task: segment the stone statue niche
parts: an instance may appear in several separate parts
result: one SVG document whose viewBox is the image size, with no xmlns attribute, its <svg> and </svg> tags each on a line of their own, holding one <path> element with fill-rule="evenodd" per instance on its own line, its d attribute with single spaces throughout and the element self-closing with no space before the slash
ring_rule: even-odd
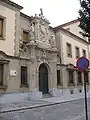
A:
<svg viewBox="0 0 90 120">
<path fill-rule="evenodd" d="M 56 47 L 55 35 L 53 34 L 52 34 L 50 39 L 50 43 L 52 47 L 52 48 Z"/>
<path fill-rule="evenodd" d="M 29 33 L 30 39 L 29 37 L 29 42 L 31 42 L 35 43 L 35 24 L 33 22 L 30 27 Z"/>
</svg>

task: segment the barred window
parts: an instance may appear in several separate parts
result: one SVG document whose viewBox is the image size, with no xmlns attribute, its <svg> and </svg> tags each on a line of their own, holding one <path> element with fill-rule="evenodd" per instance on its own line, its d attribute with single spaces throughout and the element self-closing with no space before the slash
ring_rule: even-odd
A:
<svg viewBox="0 0 90 120">
<path fill-rule="evenodd" d="M 60 85 L 61 84 L 60 77 L 60 70 L 57 70 L 57 85 Z"/>
<path fill-rule="evenodd" d="M 72 57 L 72 53 L 71 46 L 68 42 L 67 44 L 67 57 Z"/>
<path fill-rule="evenodd" d="M 27 67 L 21 66 L 21 85 L 28 85 L 27 78 Z"/>
</svg>

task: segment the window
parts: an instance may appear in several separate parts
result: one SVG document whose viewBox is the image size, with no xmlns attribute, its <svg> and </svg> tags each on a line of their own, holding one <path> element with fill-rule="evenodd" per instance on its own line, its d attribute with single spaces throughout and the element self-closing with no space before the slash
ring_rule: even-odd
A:
<svg viewBox="0 0 90 120">
<path fill-rule="evenodd" d="M 73 77 L 73 71 L 69 71 L 69 85 L 72 84 L 70 85 L 74 84 Z"/>
<path fill-rule="evenodd" d="M 3 35 L 3 21 L 4 21 L 1 17 L 0 20 L 0 36 L 2 39 Z"/>
<path fill-rule="evenodd" d="M 0 64 L 0 86 L 3 86 L 3 64 Z"/>
<path fill-rule="evenodd" d="M 67 44 L 67 57 L 72 57 L 72 53 L 71 46 L 68 42 Z"/>
<path fill-rule="evenodd" d="M 21 66 L 21 85 L 28 85 L 27 80 L 27 67 Z"/>
<path fill-rule="evenodd" d="M 60 85 L 61 84 L 60 79 L 60 70 L 57 70 L 57 85 Z"/>
<path fill-rule="evenodd" d="M 23 41 L 26 42 L 28 41 L 28 32 L 27 31 L 23 31 Z"/>
<path fill-rule="evenodd" d="M 83 50 L 83 56 L 86 57 L 86 50 Z"/>
<path fill-rule="evenodd" d="M 82 76 L 81 72 L 77 72 L 78 76 L 78 84 L 82 84 Z"/>
<path fill-rule="evenodd" d="M 86 71 L 84 71 L 85 80 L 87 84 L 89 83 L 88 74 L 88 72 Z"/>
<path fill-rule="evenodd" d="M 80 57 L 79 48 L 77 47 L 75 47 L 76 57 L 76 59 Z"/>
</svg>

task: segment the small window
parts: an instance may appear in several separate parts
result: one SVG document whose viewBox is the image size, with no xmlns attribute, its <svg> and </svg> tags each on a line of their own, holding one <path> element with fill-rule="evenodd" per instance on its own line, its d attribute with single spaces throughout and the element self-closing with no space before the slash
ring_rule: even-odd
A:
<svg viewBox="0 0 90 120">
<path fill-rule="evenodd" d="M 86 50 L 83 50 L 83 56 L 86 57 Z"/>
<path fill-rule="evenodd" d="M 61 84 L 60 77 L 60 70 L 57 70 L 57 85 L 60 85 Z"/>
<path fill-rule="evenodd" d="M 27 67 L 21 66 L 21 85 L 28 85 L 27 78 Z"/>
<path fill-rule="evenodd" d="M 3 35 L 3 25 L 4 19 L 0 18 L 0 36 L 2 39 Z"/>
<path fill-rule="evenodd" d="M 80 57 L 79 48 L 77 47 L 75 47 L 76 57 L 76 59 Z"/>
<path fill-rule="evenodd" d="M 78 71 L 77 73 L 78 75 L 78 84 L 82 84 L 82 76 L 81 72 Z"/>
<path fill-rule="evenodd" d="M 67 44 L 67 57 L 72 57 L 72 53 L 71 46 L 68 42 Z"/>
<path fill-rule="evenodd" d="M 28 32 L 27 31 L 23 31 L 23 41 L 26 42 L 28 41 Z"/>
<path fill-rule="evenodd" d="M 73 71 L 68 71 L 69 73 L 69 85 L 70 85 L 74 84 L 73 77 Z"/>
</svg>

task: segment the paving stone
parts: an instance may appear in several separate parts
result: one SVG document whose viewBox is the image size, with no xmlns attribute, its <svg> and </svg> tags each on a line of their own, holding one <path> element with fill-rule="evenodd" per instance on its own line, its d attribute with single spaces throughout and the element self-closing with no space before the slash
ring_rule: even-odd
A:
<svg viewBox="0 0 90 120">
<path fill-rule="evenodd" d="M 84 103 L 84 98 L 83 100 L 73 101 L 59 104 L 51 106 L 41 107 L 27 110 L 17 111 L 19 112 L 15 111 L 17 112 L 4 113 L 0 114 L 0 120 L 85 120 L 85 116 Z M 88 99 L 88 104 L 89 120 L 90 120 L 90 99 Z"/>
</svg>

